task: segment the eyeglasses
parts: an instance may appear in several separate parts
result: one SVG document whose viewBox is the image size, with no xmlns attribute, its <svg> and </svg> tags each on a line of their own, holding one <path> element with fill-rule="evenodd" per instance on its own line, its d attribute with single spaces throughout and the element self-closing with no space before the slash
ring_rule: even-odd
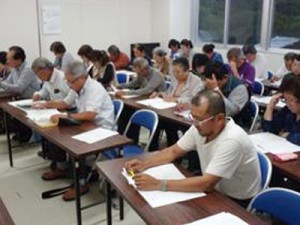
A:
<svg viewBox="0 0 300 225">
<path fill-rule="evenodd" d="M 70 85 L 72 85 L 78 80 L 80 79 L 78 78 L 82 78 L 81 77 L 82 76 L 78 77 L 72 81 L 68 81 L 67 79 L 67 83 Z"/>
<path fill-rule="evenodd" d="M 292 99 L 290 100 L 285 98 L 281 98 L 281 101 L 284 103 L 290 103 L 295 104 L 293 103 L 297 103 L 300 101 L 297 99 Z"/>
<path fill-rule="evenodd" d="M 211 116 L 205 119 L 201 120 L 195 119 L 191 113 L 189 115 L 190 122 L 191 121 L 194 125 L 201 126 L 207 122 L 215 117 L 216 116 Z"/>
</svg>

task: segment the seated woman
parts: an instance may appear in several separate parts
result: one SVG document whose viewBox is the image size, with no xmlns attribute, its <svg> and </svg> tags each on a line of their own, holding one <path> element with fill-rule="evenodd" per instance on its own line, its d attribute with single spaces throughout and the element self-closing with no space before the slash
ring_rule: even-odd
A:
<svg viewBox="0 0 300 225">
<path fill-rule="evenodd" d="M 262 123 L 262 127 L 264 131 L 271 132 L 285 138 L 289 141 L 295 144 L 300 145 L 300 77 L 292 74 L 287 74 L 283 80 L 279 88 L 279 93 L 274 95 L 271 100 L 266 109 Z M 280 100 L 286 102 L 286 106 L 277 112 L 275 114 L 274 112 L 276 105 Z"/>
<path fill-rule="evenodd" d="M 223 58 L 221 54 L 214 51 L 215 46 L 212 44 L 207 44 L 203 46 L 202 50 L 209 58 L 210 59 L 214 61 L 217 61 L 223 63 Z"/>
<path fill-rule="evenodd" d="M 115 82 L 115 70 L 114 65 L 110 60 L 105 50 L 94 50 L 90 53 L 90 57 L 92 62 L 94 66 L 98 71 L 98 73 L 96 74 L 94 74 L 93 79 L 94 79 L 101 83 L 106 88 L 108 87 Z"/>
<path fill-rule="evenodd" d="M 193 58 L 192 63 L 192 73 L 200 77 L 202 76 L 203 78 L 203 74 L 205 70 L 206 65 L 210 62 L 210 59 L 204 54 L 196 53 Z"/>
<path fill-rule="evenodd" d="M 170 48 L 169 56 L 171 60 L 177 59 L 175 58 L 178 56 L 180 48 L 180 44 L 179 41 L 178 41 L 175 39 L 170 39 L 168 45 L 169 50 Z"/>
<path fill-rule="evenodd" d="M 159 47 L 157 47 L 152 50 L 153 59 L 155 61 L 154 66 L 156 68 L 165 76 L 166 79 L 166 75 L 169 75 L 169 62 L 166 55 L 168 54 L 161 48 Z"/>
<path fill-rule="evenodd" d="M 193 50 L 193 45 L 192 41 L 187 39 L 183 39 L 180 43 L 180 49 L 181 49 L 180 53 L 180 57 L 184 57 L 187 58 L 190 63 L 191 64 L 193 57 L 195 53 Z"/>
<path fill-rule="evenodd" d="M 90 45 L 82 45 L 79 49 L 77 53 L 81 58 L 84 64 L 88 71 L 88 73 L 92 78 L 98 74 L 98 70 L 94 66 L 91 60 L 90 56 L 93 49 Z"/>
<path fill-rule="evenodd" d="M 172 64 L 173 74 L 175 79 L 172 79 L 171 85 L 167 91 L 158 93 L 157 92 L 153 93 L 150 97 L 162 96 L 164 100 L 169 102 L 186 103 L 190 103 L 192 98 L 200 91 L 204 89 L 204 83 L 200 78 L 193 74 L 189 72 L 189 61 L 185 58 L 181 57 L 174 60 Z M 186 127 L 180 126 L 171 122 L 165 121 L 160 121 L 160 129 L 164 129 L 166 133 L 167 137 L 167 141 L 168 147 L 176 143 L 178 139 L 178 135 L 177 131 L 181 130 L 181 131 L 185 132 L 188 128 Z M 158 146 L 158 140 L 159 136 L 157 133 L 154 138 L 153 144 Z"/>
<path fill-rule="evenodd" d="M 133 47 L 132 52 L 133 50 L 133 56 L 134 56 L 131 60 L 129 68 L 130 66 L 132 67 L 134 59 L 139 57 L 144 58 L 147 60 L 149 65 L 152 66 L 152 63 L 151 58 L 149 58 L 146 54 L 144 45 L 140 44 L 135 44 Z"/>
</svg>

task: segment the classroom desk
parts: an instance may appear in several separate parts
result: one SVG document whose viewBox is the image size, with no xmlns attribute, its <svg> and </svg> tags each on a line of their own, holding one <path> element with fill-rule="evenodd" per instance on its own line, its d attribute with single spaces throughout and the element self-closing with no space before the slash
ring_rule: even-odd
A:
<svg viewBox="0 0 300 225">
<path fill-rule="evenodd" d="M 72 164 L 73 169 L 76 192 L 76 206 L 77 220 L 78 224 L 82 224 L 81 217 L 81 205 L 79 191 L 79 181 L 77 171 L 77 169 L 79 166 L 78 160 L 87 156 L 91 154 L 95 154 L 105 150 L 110 149 L 121 147 L 128 144 L 132 143 L 133 141 L 122 135 L 116 135 L 92 144 L 89 144 L 70 138 L 74 135 L 94 129 L 98 127 L 95 123 L 91 122 L 86 122 L 79 126 L 51 127 L 47 128 L 43 128 L 39 126 L 31 120 L 26 117 L 24 112 L 17 108 L 12 106 L 7 103 L 0 103 L 0 107 L 2 108 L 5 113 L 5 118 L 7 130 L 7 137 L 10 165 L 13 166 L 13 161 L 11 144 L 9 127 L 8 120 L 8 115 L 12 116 L 28 127 L 42 136 L 49 141 L 66 151 L 66 152 L 70 157 Z"/>
<path fill-rule="evenodd" d="M 274 160 L 273 161 L 273 157 L 271 153 L 267 153 L 266 155 L 270 158 L 273 168 L 274 167 L 283 175 L 299 183 L 300 183 L 300 152 L 297 152 L 298 158 L 297 160 L 286 162 L 278 162 Z"/>
<path fill-rule="evenodd" d="M 0 90 L 0 102 L 6 102 L 13 99 L 14 98 L 18 96 L 18 94 L 4 91 Z"/>
<path fill-rule="evenodd" d="M 0 196 L 0 225 L 15 225 L 15 224 L 10 215 L 1 198 Z"/>
<path fill-rule="evenodd" d="M 112 185 L 117 191 L 139 215 L 147 224 L 164 225 L 171 225 L 182 224 L 194 221 L 217 213 L 223 211 L 229 212 L 238 216 L 250 224 L 255 225 L 261 225 L 265 224 L 264 222 L 244 209 L 228 198 L 216 192 L 210 193 L 203 197 L 155 208 L 152 208 L 134 188 L 128 184 L 126 180 L 121 173 L 124 163 L 130 159 L 127 158 L 118 159 L 109 161 L 105 161 L 97 163 L 97 170 L 107 179 L 107 193 L 110 193 L 111 187 Z M 107 194 L 107 224 L 112 225 L 111 210 L 111 195 Z M 145 158 L 157 153 L 150 153 L 139 156 L 139 158 Z M 182 171 L 187 176 L 192 175 L 186 171 Z M 122 220 L 122 215 L 119 216 Z"/>
<path fill-rule="evenodd" d="M 266 89 L 272 91 L 278 91 L 279 87 L 279 86 L 278 82 L 275 82 L 273 83 L 269 80 L 268 79 L 260 81 L 262 82 L 265 88 Z"/>
<path fill-rule="evenodd" d="M 120 97 L 114 97 L 115 99 L 119 99 L 123 101 L 125 105 L 126 106 L 132 108 L 136 110 L 141 109 L 150 109 L 154 111 L 158 114 L 159 118 L 162 119 L 174 122 L 187 127 L 191 126 L 191 122 L 187 120 L 182 117 L 175 114 L 174 113 L 175 108 L 159 109 L 158 109 L 144 105 L 137 103 L 137 101 L 144 100 L 150 98 L 147 96 L 139 96 L 141 97 L 125 99 Z"/>
</svg>

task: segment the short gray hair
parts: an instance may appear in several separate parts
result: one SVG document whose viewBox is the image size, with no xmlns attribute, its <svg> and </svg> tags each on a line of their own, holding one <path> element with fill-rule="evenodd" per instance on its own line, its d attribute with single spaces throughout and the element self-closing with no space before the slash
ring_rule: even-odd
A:
<svg viewBox="0 0 300 225">
<path fill-rule="evenodd" d="M 67 69 L 66 73 L 70 74 L 74 79 L 75 79 L 83 75 L 88 76 L 88 72 L 84 64 L 80 62 L 75 62 L 71 64 L 70 64 Z"/>
<path fill-rule="evenodd" d="M 39 57 L 37 58 L 33 61 L 33 62 L 31 66 L 32 70 L 47 69 L 47 68 L 52 70 L 54 68 L 54 64 L 52 62 L 45 58 Z"/>
<path fill-rule="evenodd" d="M 138 57 L 134 59 L 133 63 L 133 67 L 137 67 L 141 69 L 149 67 L 149 63 L 148 62 L 145 58 L 141 57 Z"/>
<path fill-rule="evenodd" d="M 167 55 L 166 51 L 162 48 L 161 47 L 157 47 L 153 49 L 152 53 L 161 57 L 163 57 Z"/>
</svg>

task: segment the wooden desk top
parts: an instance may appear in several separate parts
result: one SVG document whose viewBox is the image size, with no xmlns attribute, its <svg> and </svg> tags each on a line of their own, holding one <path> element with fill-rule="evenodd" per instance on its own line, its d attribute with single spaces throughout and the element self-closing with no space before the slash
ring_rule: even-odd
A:
<svg viewBox="0 0 300 225">
<path fill-rule="evenodd" d="M 165 109 L 156 109 L 152 107 L 148 107 L 148 106 L 137 103 L 137 101 L 148 99 L 148 96 L 139 96 L 141 97 L 125 99 L 124 98 L 114 97 L 114 98 L 122 100 L 126 106 L 136 109 L 150 109 L 156 112 L 161 119 L 169 120 L 184 126 L 191 126 L 191 123 L 187 120 L 182 117 L 175 114 L 174 113 L 175 108 L 174 107 Z"/>
<path fill-rule="evenodd" d="M 110 184 L 116 188 L 117 190 L 131 206 L 147 224 L 164 225 L 172 225 L 188 223 L 223 211 L 229 212 L 239 217 L 248 223 L 254 225 L 261 225 L 265 224 L 264 222 L 244 209 L 228 198 L 216 192 L 207 194 L 207 196 L 173 204 L 154 208 L 152 208 L 134 188 L 128 184 L 125 178 L 121 175 L 121 171 L 128 158 L 106 161 L 97 163 L 97 168 L 101 174 L 103 174 Z M 145 154 L 140 158 L 144 158 L 152 154 Z"/>
<path fill-rule="evenodd" d="M 74 135 L 94 129 L 98 127 L 95 123 L 91 122 L 86 122 L 79 126 L 73 126 L 55 127 L 43 128 L 39 126 L 31 120 L 26 117 L 24 112 L 12 106 L 7 103 L 0 103 L 0 107 L 6 112 L 18 120 L 25 125 L 29 127 L 49 141 L 68 152 L 68 153 L 77 158 L 83 157 L 89 154 L 97 153 L 100 151 L 123 146 L 132 143 L 132 140 L 124 136 L 119 134 L 97 142 L 92 144 L 89 144 L 70 138 Z"/>
<path fill-rule="evenodd" d="M 1 198 L 0 196 L 0 225 L 15 225 L 15 224 L 10 215 Z"/>
<path fill-rule="evenodd" d="M 290 178 L 300 183 L 300 152 L 297 152 L 298 158 L 297 160 L 285 162 L 278 162 L 274 160 L 273 161 L 273 157 L 271 153 L 267 153 L 267 155 L 270 159 L 273 166 L 275 167 L 281 172 L 289 178 Z"/>
<path fill-rule="evenodd" d="M 18 94 L 4 91 L 0 91 L 0 102 L 5 102 L 11 100 L 13 98 L 18 96 Z"/>
</svg>

